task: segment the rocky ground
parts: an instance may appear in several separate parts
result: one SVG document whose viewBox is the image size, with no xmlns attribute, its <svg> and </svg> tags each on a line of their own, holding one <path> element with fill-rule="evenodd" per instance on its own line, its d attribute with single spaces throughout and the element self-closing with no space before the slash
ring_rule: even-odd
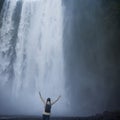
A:
<svg viewBox="0 0 120 120">
<path fill-rule="evenodd" d="M 120 120 L 120 111 L 112 112 L 104 111 L 106 112 L 104 112 L 101 114 L 97 114 L 93 116 L 85 117 L 51 117 L 51 119 L 49 120 Z M 0 116 L 0 120 L 42 120 L 41 117 L 37 116 Z"/>
</svg>

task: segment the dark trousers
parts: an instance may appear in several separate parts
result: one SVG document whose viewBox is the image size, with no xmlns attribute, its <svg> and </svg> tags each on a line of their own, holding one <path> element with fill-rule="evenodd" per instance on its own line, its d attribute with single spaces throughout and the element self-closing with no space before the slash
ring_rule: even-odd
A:
<svg viewBox="0 0 120 120">
<path fill-rule="evenodd" d="M 44 118 L 41 120 L 49 120 L 50 119 L 50 115 L 43 115 L 42 117 Z"/>
</svg>

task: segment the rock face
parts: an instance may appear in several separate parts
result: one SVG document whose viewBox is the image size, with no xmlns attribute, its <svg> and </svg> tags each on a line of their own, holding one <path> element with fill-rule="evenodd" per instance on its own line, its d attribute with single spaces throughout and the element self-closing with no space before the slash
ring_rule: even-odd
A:
<svg viewBox="0 0 120 120">
<path fill-rule="evenodd" d="M 97 113 L 101 113 L 105 110 L 111 111 L 113 110 L 120 109 L 120 88 L 119 90 L 120 82 L 120 70 L 119 65 L 120 65 L 119 42 L 120 34 L 118 33 L 119 29 L 120 22 L 118 22 L 120 14 L 119 9 L 119 3 L 112 0 L 108 1 L 100 0 L 96 1 L 96 0 L 68 0 L 69 2 L 66 1 L 66 17 L 65 22 L 66 20 L 65 29 L 65 40 L 64 45 L 66 55 L 65 56 L 66 65 L 67 85 L 69 88 L 69 97 L 71 105 L 73 111 L 73 115 L 75 114 L 84 115 L 89 115 Z M 71 5 L 70 2 L 71 1 Z"/>
</svg>

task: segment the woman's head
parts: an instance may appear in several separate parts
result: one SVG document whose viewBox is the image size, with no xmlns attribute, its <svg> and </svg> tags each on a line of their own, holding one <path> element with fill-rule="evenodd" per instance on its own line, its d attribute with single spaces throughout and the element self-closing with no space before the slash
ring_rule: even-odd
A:
<svg viewBox="0 0 120 120">
<path fill-rule="evenodd" d="M 47 98 L 47 102 L 51 102 L 51 99 L 49 98 Z"/>
</svg>

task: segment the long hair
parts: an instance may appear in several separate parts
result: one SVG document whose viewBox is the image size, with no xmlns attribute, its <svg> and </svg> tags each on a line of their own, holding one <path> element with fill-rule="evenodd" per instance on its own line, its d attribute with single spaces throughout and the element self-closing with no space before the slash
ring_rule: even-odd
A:
<svg viewBox="0 0 120 120">
<path fill-rule="evenodd" d="M 47 105 L 47 102 L 50 102 L 51 105 L 51 99 L 49 98 L 47 98 L 46 103 Z"/>
<path fill-rule="evenodd" d="M 45 112 L 46 112 L 50 113 L 51 111 L 51 99 L 49 98 L 47 98 L 45 108 Z"/>
</svg>

